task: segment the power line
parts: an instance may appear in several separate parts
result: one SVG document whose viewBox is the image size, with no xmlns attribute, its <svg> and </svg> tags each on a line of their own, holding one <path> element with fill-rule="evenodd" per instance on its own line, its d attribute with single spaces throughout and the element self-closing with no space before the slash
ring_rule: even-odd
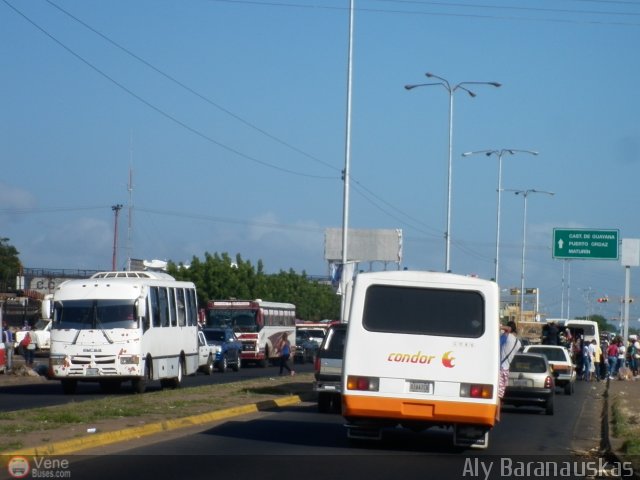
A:
<svg viewBox="0 0 640 480">
<path fill-rule="evenodd" d="M 90 62 L 60 41 L 46 30 L 23 13 L 6 0 L 1 0 L 8 6 L 18 14 L 69 53 L 103 77 L 124 91 L 137 100 L 166 118 L 199 137 L 222 148 L 227 151 L 245 159 L 269 168 L 294 175 L 310 178 L 323 179 L 335 179 L 338 177 L 331 177 L 308 174 L 284 168 L 249 155 L 214 139 L 202 132 L 171 115 L 140 96 Z"/>
<path fill-rule="evenodd" d="M 201 93 L 190 87 L 173 76 L 155 66 L 146 60 L 99 31 L 50 0 L 45 0 L 51 5 L 106 41 L 162 76 L 195 96 L 254 130 L 276 142 L 312 160 L 336 171 L 340 171 L 340 169 L 306 152 L 279 138 L 238 115 Z"/>
</svg>

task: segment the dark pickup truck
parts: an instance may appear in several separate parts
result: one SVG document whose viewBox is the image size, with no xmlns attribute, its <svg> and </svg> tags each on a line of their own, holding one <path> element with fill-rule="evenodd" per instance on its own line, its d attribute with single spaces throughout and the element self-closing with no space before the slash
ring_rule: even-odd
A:
<svg viewBox="0 0 640 480">
<path fill-rule="evenodd" d="M 329 328 L 316 354 L 314 365 L 314 373 L 315 377 L 314 388 L 318 395 L 318 410 L 323 413 L 330 412 L 335 412 L 337 413 L 341 411 L 341 390 L 342 368 L 347 328 L 347 324 L 337 324 Z"/>
</svg>

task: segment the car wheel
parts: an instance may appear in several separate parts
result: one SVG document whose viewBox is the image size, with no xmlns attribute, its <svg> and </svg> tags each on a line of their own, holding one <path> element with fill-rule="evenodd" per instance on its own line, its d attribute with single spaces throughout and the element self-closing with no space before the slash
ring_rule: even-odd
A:
<svg viewBox="0 0 640 480">
<path fill-rule="evenodd" d="M 232 369 L 234 372 L 238 372 L 240 368 L 241 361 L 239 352 L 237 352 L 235 361 L 233 365 L 232 364 Z"/>
<path fill-rule="evenodd" d="M 553 415 L 554 413 L 554 409 L 553 398 L 549 398 L 551 399 L 548 399 L 545 408 L 545 414 L 548 415 Z"/>
<path fill-rule="evenodd" d="M 221 373 L 225 373 L 228 367 L 228 364 L 227 359 L 225 355 L 223 355 L 222 358 L 219 363 L 219 370 Z"/>
<path fill-rule="evenodd" d="M 321 413 L 329 413 L 331 410 L 331 401 L 332 399 L 330 394 L 326 393 L 318 393 L 318 411 Z"/>
<path fill-rule="evenodd" d="M 568 382 L 564 387 L 564 394 L 567 395 L 571 395 L 573 392 L 573 384 L 572 382 Z"/>
</svg>

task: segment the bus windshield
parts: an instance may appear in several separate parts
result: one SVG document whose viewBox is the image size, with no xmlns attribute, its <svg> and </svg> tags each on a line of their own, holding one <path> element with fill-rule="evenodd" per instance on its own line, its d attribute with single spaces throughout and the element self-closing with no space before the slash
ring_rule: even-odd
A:
<svg viewBox="0 0 640 480">
<path fill-rule="evenodd" d="M 251 310 L 225 309 L 215 309 L 209 311 L 206 323 L 206 327 L 231 327 L 236 332 L 256 333 L 259 330 L 256 319 L 256 311 Z"/>
<path fill-rule="evenodd" d="M 55 302 L 53 329 L 76 329 L 80 330 L 122 328 L 129 329 L 138 328 L 138 323 L 135 314 L 134 300 L 68 300 Z"/>
</svg>

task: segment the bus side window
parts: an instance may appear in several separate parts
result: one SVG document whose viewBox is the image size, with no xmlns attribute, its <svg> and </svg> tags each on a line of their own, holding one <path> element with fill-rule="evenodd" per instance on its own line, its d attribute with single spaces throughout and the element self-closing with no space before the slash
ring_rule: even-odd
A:
<svg viewBox="0 0 640 480">
<path fill-rule="evenodd" d="M 170 325 L 169 306 L 169 302 L 167 288 L 162 287 L 158 288 L 159 298 L 160 323 L 162 327 L 169 327 Z"/>
<path fill-rule="evenodd" d="M 177 326 L 177 322 L 176 303 L 175 289 L 173 288 L 169 288 L 168 290 L 168 294 L 170 310 L 170 322 L 171 326 Z"/>
<path fill-rule="evenodd" d="M 186 326 L 186 308 L 184 294 L 184 289 L 179 288 L 176 289 L 177 299 L 177 318 L 178 326 Z"/>
<path fill-rule="evenodd" d="M 195 290 L 191 288 L 187 290 L 188 296 L 187 298 L 188 302 L 188 312 L 189 310 L 188 325 L 191 326 L 198 326 L 198 315 L 197 300 Z"/>
<path fill-rule="evenodd" d="M 158 287 L 151 287 L 150 289 L 149 296 L 150 308 L 148 309 L 151 316 L 151 323 L 152 327 L 156 328 L 161 326 L 160 319 L 160 309 L 159 302 Z"/>
</svg>

